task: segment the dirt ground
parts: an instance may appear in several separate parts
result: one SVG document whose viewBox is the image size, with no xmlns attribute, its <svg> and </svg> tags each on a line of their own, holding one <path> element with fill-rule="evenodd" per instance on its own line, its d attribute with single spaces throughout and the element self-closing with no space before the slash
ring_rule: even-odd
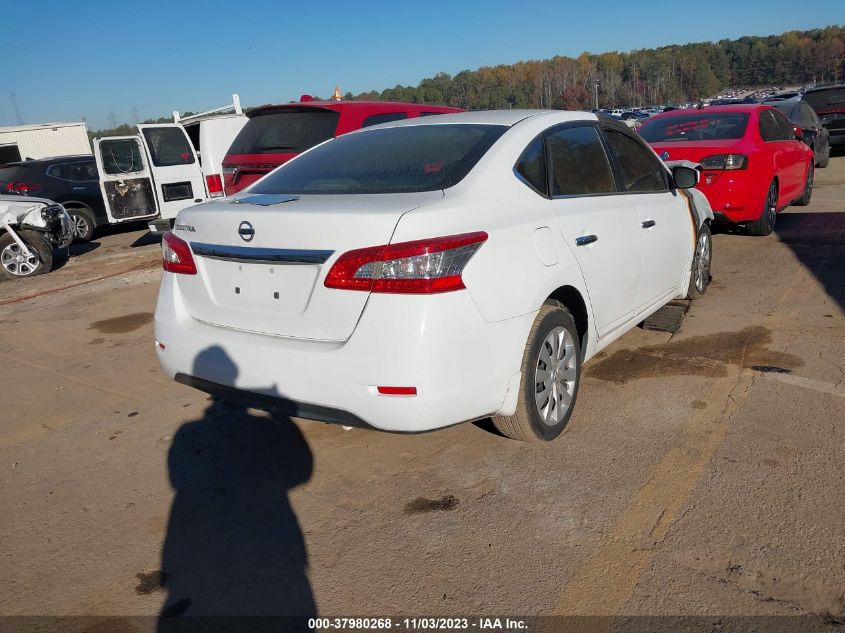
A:
<svg viewBox="0 0 845 633">
<path fill-rule="evenodd" d="M 282 418 L 212 402 L 206 395 L 170 381 L 159 371 L 153 348 L 152 319 L 160 275 L 158 244 L 141 230 L 116 231 L 75 252 L 64 268 L 35 280 L 0 283 L 0 568 L 0 615 L 120 615 L 174 614 L 467 615 L 626 615 L 781 616 L 809 615 L 822 625 L 845 621 L 845 210 L 845 156 L 819 170 L 812 205 L 791 208 L 779 217 L 775 235 L 762 239 L 724 231 L 714 236 L 714 282 L 675 335 L 635 329 L 588 364 L 573 420 L 563 436 L 549 445 L 523 444 L 498 437 L 485 422 L 407 437 Z"/>
</svg>

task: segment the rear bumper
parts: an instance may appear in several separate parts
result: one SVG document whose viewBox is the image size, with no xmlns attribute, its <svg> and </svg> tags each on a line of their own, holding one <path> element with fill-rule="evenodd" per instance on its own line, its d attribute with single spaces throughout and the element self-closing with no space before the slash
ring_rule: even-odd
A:
<svg viewBox="0 0 845 633">
<path fill-rule="evenodd" d="M 343 343 L 284 338 L 213 326 L 191 317 L 182 301 L 173 274 L 164 273 L 155 318 L 155 338 L 166 347 L 155 346 L 164 372 L 181 382 L 257 408 L 266 408 L 292 416 L 398 432 L 425 431 L 499 413 L 512 414 L 524 347 L 534 313 L 496 323 L 485 323 L 466 290 L 438 295 L 372 295 L 351 337 Z M 377 386 L 416 387 L 416 396 L 379 394 Z"/>
</svg>

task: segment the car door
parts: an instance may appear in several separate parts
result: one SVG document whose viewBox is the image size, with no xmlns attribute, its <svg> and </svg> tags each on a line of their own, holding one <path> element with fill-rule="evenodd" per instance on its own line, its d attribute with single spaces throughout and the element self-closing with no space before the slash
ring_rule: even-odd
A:
<svg viewBox="0 0 845 633">
<path fill-rule="evenodd" d="M 545 137 L 545 145 L 549 184 L 563 240 L 574 254 L 586 283 L 598 336 L 605 336 L 630 320 L 635 312 L 635 299 L 642 258 L 640 237 L 634 210 L 617 187 L 605 147 L 596 124 L 583 122 L 552 129 Z"/>
<path fill-rule="evenodd" d="M 155 217 L 158 212 L 151 176 L 140 138 L 136 136 L 94 138 L 94 154 L 100 178 L 99 186 L 102 194 L 107 216 L 110 222 L 115 223 L 145 219 Z"/>
<path fill-rule="evenodd" d="M 140 139 L 145 148 L 150 167 L 156 197 L 161 217 L 167 219 L 175 218 L 179 210 L 196 203 L 202 202 L 208 198 L 200 165 L 193 146 L 184 128 L 177 124 L 141 124 L 137 126 L 141 133 Z"/>
<path fill-rule="evenodd" d="M 66 163 L 65 170 L 69 191 L 66 199 L 81 202 L 93 210 L 101 222 L 104 217 L 104 204 L 99 182 L 99 176 L 95 160 L 91 159 L 78 162 Z"/>
<path fill-rule="evenodd" d="M 607 126 L 602 126 L 602 132 L 609 147 L 611 158 L 627 200 L 635 210 L 637 226 L 642 242 L 642 269 L 638 284 L 635 302 L 638 313 L 646 311 L 657 302 L 664 302 L 667 295 L 676 294 L 691 257 L 694 245 L 695 229 L 690 211 L 685 197 L 670 189 L 668 172 L 652 150 L 630 133 Z"/>
<path fill-rule="evenodd" d="M 761 110 L 759 114 L 759 124 L 760 134 L 764 144 L 764 148 L 774 166 L 774 174 L 778 179 L 779 184 L 778 207 L 784 207 L 795 197 L 796 181 L 794 170 L 794 157 L 775 116 L 772 109 L 767 108 Z"/>
<path fill-rule="evenodd" d="M 806 173 L 806 165 L 804 147 L 804 142 L 798 138 L 793 125 L 780 111 L 773 109 L 772 113 L 777 123 L 780 134 L 779 139 L 783 144 L 787 159 L 787 165 L 790 181 L 790 193 L 787 203 L 802 194 L 804 186 Z"/>
</svg>

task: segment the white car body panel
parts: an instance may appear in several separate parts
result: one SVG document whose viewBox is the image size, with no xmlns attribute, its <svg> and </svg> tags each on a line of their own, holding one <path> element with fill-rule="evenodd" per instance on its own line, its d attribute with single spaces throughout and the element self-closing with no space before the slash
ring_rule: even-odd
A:
<svg viewBox="0 0 845 633">
<path fill-rule="evenodd" d="M 248 203 L 249 189 L 239 204 L 227 199 L 180 211 L 173 233 L 190 243 L 332 252 L 322 263 L 299 267 L 219 261 L 196 255 L 197 276 L 164 273 L 155 318 L 156 350 L 165 373 L 186 383 L 194 379 L 310 407 L 326 407 L 384 431 L 423 431 L 494 414 L 511 415 L 517 404 L 522 356 L 531 326 L 546 298 L 566 286 L 582 296 L 588 316 L 582 351 L 585 361 L 673 297 L 685 294 L 697 226 L 692 220 L 687 195 L 678 191 L 548 199 L 537 194 L 514 174 L 514 163 L 529 142 L 551 126 L 572 121 L 597 121 L 593 114 L 555 111 L 510 111 L 454 114 L 390 123 L 350 134 L 365 134 L 376 128 L 467 123 L 512 125 L 461 182 L 446 190 L 419 194 L 308 196 L 266 207 Z M 464 290 L 430 295 L 377 294 L 324 287 L 325 275 L 340 255 L 352 249 L 484 230 L 489 236 L 463 269 Z M 377 386 L 416 386 L 416 396 L 380 395 Z M 237 232 L 241 221 L 255 226 L 254 240 L 245 246 Z M 599 237 L 592 245 L 575 246 L 575 238 L 593 233 Z M 656 221 L 653 232 L 640 226 L 647 219 Z"/>
</svg>

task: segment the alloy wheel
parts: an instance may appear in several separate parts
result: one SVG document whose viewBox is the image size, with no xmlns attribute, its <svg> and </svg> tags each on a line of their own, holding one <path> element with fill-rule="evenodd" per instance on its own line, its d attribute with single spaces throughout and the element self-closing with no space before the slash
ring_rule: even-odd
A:
<svg viewBox="0 0 845 633">
<path fill-rule="evenodd" d="M 692 267 L 695 272 L 695 289 L 702 293 L 707 287 L 707 283 L 710 279 L 710 237 L 707 233 L 703 233 L 697 237 L 699 238 L 695 248 L 695 265 Z"/>
<path fill-rule="evenodd" d="M 546 425 L 554 425 L 564 419 L 572 401 L 577 381 L 577 363 L 574 338 L 566 328 L 558 325 L 547 335 L 540 348 L 535 371 L 535 403 L 541 419 Z"/>
<path fill-rule="evenodd" d="M 774 227 L 776 221 L 777 209 L 777 187 L 775 183 L 772 183 L 768 191 L 766 202 L 766 219 L 769 226 Z"/>
<path fill-rule="evenodd" d="M 84 237 L 87 233 L 89 229 L 89 225 L 87 219 L 83 216 L 74 214 L 72 216 L 73 232 L 75 237 L 80 239 Z"/>
<path fill-rule="evenodd" d="M 41 262 L 37 254 L 31 248 L 28 256 L 26 255 L 17 243 L 15 242 L 7 245 L 0 254 L 0 264 L 8 274 L 20 277 L 32 275 L 37 271 L 41 264 Z"/>
</svg>

